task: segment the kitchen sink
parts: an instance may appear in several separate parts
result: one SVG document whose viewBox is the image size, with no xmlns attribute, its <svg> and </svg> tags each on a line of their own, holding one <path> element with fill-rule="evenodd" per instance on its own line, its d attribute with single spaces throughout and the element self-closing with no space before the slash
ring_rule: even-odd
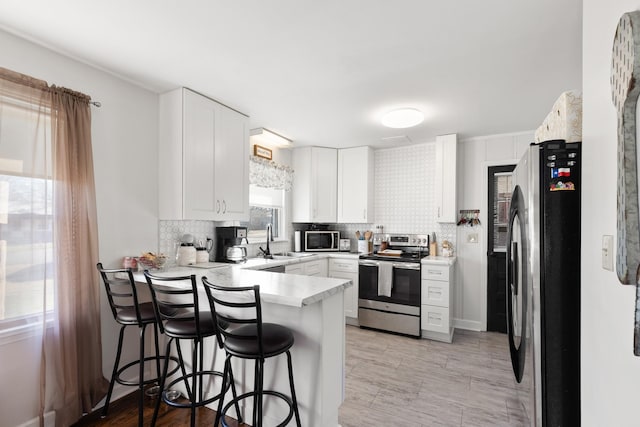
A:
<svg viewBox="0 0 640 427">
<path fill-rule="evenodd" d="M 274 260 L 275 259 L 281 259 L 300 258 L 313 256 L 316 255 L 312 253 L 290 252 L 281 252 L 279 253 L 275 253 L 272 255 Z"/>
</svg>

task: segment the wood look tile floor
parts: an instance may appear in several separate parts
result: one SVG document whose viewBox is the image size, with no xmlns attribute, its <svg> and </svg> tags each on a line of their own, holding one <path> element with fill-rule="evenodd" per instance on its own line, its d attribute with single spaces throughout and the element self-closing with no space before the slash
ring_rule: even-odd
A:
<svg viewBox="0 0 640 427">
<path fill-rule="evenodd" d="M 347 326 L 346 331 L 346 387 L 345 400 L 339 411 L 339 421 L 342 427 L 435 426 L 477 427 L 490 426 L 518 427 L 529 425 L 514 396 L 515 386 L 508 354 L 507 338 L 505 334 L 456 330 L 453 343 L 449 344 L 435 341 L 410 338 Z M 134 392 L 112 404 L 107 418 L 101 419 L 98 414 L 90 414 L 74 426 L 137 426 L 137 394 Z M 171 409 L 162 404 L 157 426 L 189 426 L 189 410 Z M 197 412 L 197 426 L 212 426 L 216 412 L 200 407 Z M 150 425 L 153 409 L 152 402 L 147 400 L 144 417 L 145 426 Z M 302 382 L 304 378 L 296 378 L 296 382 Z"/>
<path fill-rule="evenodd" d="M 340 409 L 339 420 L 342 427 L 387 426 L 499 426 L 515 427 L 529 425 L 515 396 L 515 384 L 508 353 L 508 342 L 505 334 L 456 330 L 452 344 L 410 338 L 348 326 L 346 330 L 346 385 L 345 400 Z"/>
</svg>

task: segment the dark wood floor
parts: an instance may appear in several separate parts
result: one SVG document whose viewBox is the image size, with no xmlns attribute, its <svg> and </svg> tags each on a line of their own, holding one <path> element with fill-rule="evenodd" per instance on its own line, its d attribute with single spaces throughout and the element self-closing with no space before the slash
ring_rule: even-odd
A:
<svg viewBox="0 0 640 427">
<path fill-rule="evenodd" d="M 89 414 L 79 421 L 72 427 L 99 426 L 105 426 L 134 427 L 138 427 L 138 393 L 134 392 L 110 404 L 109 412 L 106 418 L 100 418 L 101 408 L 96 412 Z M 171 408 L 166 405 L 162 404 L 160 410 L 156 426 L 161 427 L 167 427 L 188 426 L 190 423 L 190 411 L 187 409 L 175 408 Z M 216 412 L 207 408 L 198 408 L 196 412 L 196 426 L 212 426 L 215 419 Z M 144 422 L 144 426 L 150 426 L 156 400 L 145 397 Z M 228 417 L 226 423 L 233 427 L 249 427 L 244 424 L 239 424 L 234 420 Z"/>
</svg>

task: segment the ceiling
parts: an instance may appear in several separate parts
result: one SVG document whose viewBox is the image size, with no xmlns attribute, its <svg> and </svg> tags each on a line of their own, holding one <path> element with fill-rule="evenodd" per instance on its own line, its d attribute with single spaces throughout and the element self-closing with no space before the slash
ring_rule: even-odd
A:
<svg viewBox="0 0 640 427">
<path fill-rule="evenodd" d="M 391 145 L 382 138 L 406 136 L 413 142 L 433 141 L 438 134 L 458 133 L 460 138 L 533 130 L 538 127 L 561 92 L 582 87 L 582 0 L 458 0 L 454 1 L 430 0 L 236 0 L 111 0 L 102 2 L 81 0 L 13 0 L 0 2 L 0 28 L 115 74 L 159 93 L 181 86 L 189 87 L 251 116 L 251 127 L 266 127 L 293 140 L 296 145 L 316 145 L 334 147 L 369 145 L 379 147 Z M 411 129 L 386 129 L 379 122 L 382 112 L 401 106 L 417 107 L 427 115 L 423 123 Z"/>
</svg>

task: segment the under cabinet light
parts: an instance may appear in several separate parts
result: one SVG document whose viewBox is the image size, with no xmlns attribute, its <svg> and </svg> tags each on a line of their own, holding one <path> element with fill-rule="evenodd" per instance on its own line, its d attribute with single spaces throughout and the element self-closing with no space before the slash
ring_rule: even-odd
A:
<svg viewBox="0 0 640 427">
<path fill-rule="evenodd" d="M 257 128 L 250 130 L 250 136 L 252 143 L 258 143 L 262 145 L 266 145 L 274 147 L 285 147 L 290 146 L 293 141 L 265 128 Z"/>
</svg>

